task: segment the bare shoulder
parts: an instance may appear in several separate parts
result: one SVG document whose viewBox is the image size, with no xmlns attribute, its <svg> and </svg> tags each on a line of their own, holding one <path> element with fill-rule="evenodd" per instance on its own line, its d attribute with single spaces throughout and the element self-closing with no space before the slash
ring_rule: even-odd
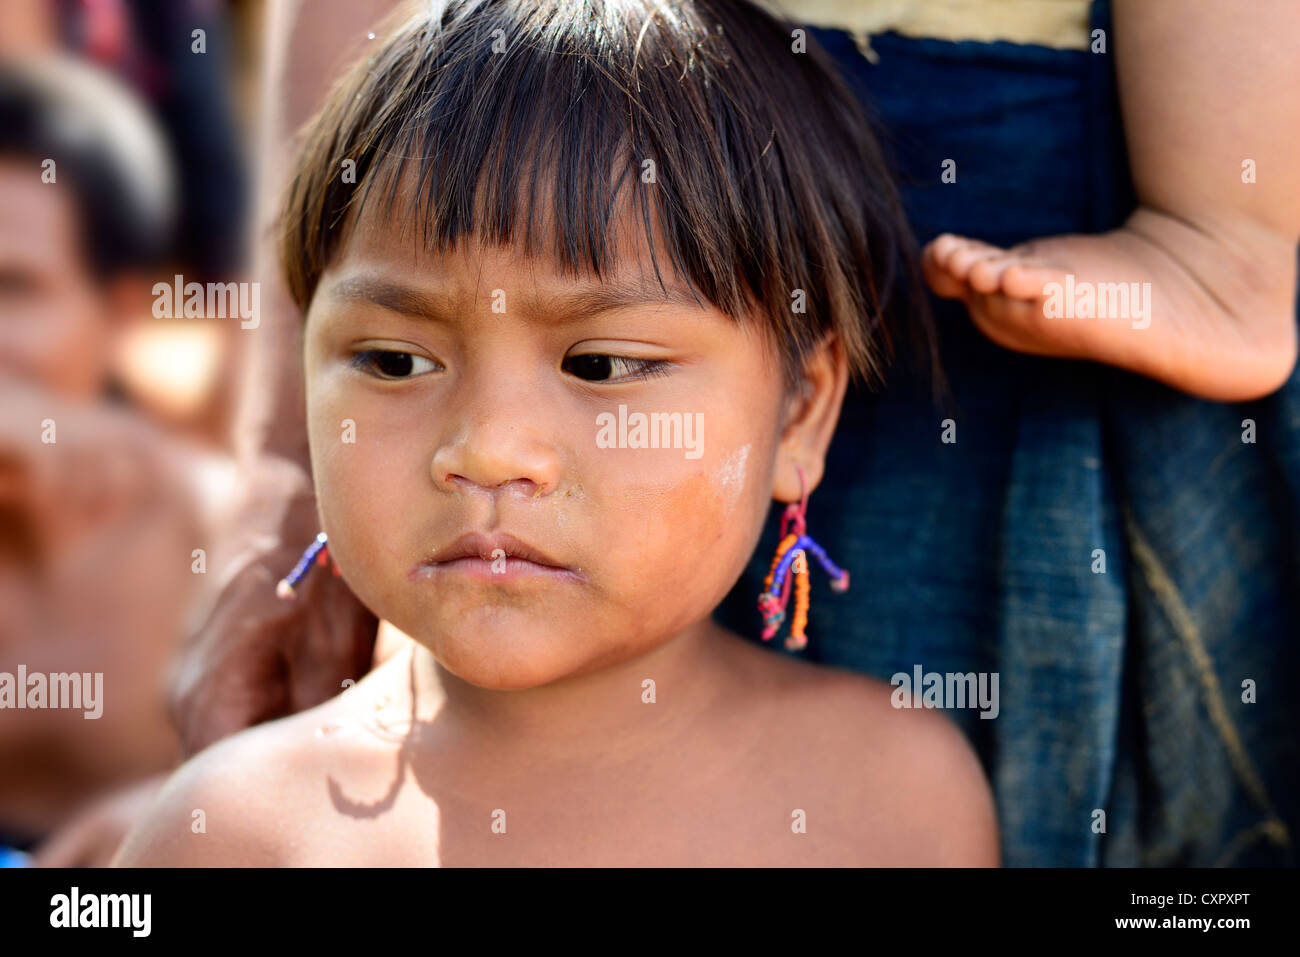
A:
<svg viewBox="0 0 1300 957">
<path fill-rule="evenodd" d="M 870 860 L 912 866 L 1000 866 L 998 823 L 991 788 L 976 753 L 958 725 L 939 709 L 894 707 L 895 686 L 872 676 L 772 655 L 784 663 L 783 715 L 796 715 L 797 739 L 808 758 L 810 771 L 827 780 L 827 791 L 839 796 L 833 808 L 847 835 L 861 835 L 871 848 Z"/>
<path fill-rule="evenodd" d="M 895 686 L 873 677 L 828 669 L 820 718 L 829 723 L 837 713 L 845 729 L 857 731 L 858 741 L 844 740 L 845 758 L 854 753 L 869 758 L 867 779 L 860 781 L 868 798 L 890 808 L 895 822 L 894 833 L 905 840 L 907 863 L 918 866 L 1000 867 L 998 822 L 991 787 L 976 753 L 961 728 L 943 710 L 895 707 Z"/>
<path fill-rule="evenodd" d="M 284 866 L 296 863 L 295 850 L 302 836 L 310 833 L 318 815 L 303 783 L 314 780 L 312 769 L 320 763 L 323 743 L 315 743 L 313 730 L 340 709 L 336 698 L 316 708 L 250 728 L 221 740 L 184 763 L 169 777 L 149 808 L 125 838 L 114 859 L 113 866 Z"/>
</svg>

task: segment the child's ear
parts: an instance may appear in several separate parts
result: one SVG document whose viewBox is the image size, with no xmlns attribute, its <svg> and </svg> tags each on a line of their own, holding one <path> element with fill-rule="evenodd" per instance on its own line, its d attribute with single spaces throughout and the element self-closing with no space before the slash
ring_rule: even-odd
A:
<svg viewBox="0 0 1300 957">
<path fill-rule="evenodd" d="M 824 471 L 825 457 L 839 417 L 848 381 L 848 363 L 840 340 L 833 333 L 827 335 L 807 358 L 796 392 L 787 399 L 782 437 L 778 449 L 772 497 L 783 502 L 797 502 L 800 498 L 800 481 L 797 466 L 802 468 L 809 493 L 819 484 Z"/>
</svg>

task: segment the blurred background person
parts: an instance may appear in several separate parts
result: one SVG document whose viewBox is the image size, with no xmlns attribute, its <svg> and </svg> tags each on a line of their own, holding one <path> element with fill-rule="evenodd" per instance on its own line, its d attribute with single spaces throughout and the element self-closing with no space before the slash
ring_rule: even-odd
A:
<svg viewBox="0 0 1300 957">
<path fill-rule="evenodd" d="M 22 4 L 18 21 L 28 41 L 20 57 L 7 48 L 0 63 L 0 373 L 0 674 L 103 674 L 102 716 L 89 721 L 76 709 L 6 709 L 0 712 L 0 846 L 28 851 L 82 811 L 91 821 L 128 802 L 180 756 L 165 709 L 166 675 L 206 564 L 206 545 L 233 480 L 225 424 L 229 355 L 238 319 L 156 317 L 153 286 L 181 273 L 188 283 L 238 278 L 243 192 L 237 137 L 222 121 L 225 94 L 217 87 L 193 94 L 207 68 L 153 55 L 139 17 L 118 17 L 116 30 L 105 30 L 104 12 L 130 13 L 125 4 Z M 65 863 L 105 863 L 113 846 L 72 853 L 66 840 L 52 842 Z M 187 190 L 176 146 L 178 142 L 207 157 Z M 62 47 L 133 67 L 111 72 L 56 50 Z M 201 141 L 204 128 L 230 133 L 223 147 L 211 149 Z M 128 86 L 133 77 L 154 95 L 152 104 Z M 190 29 L 183 49 L 195 64 L 216 63 L 190 53 Z"/>
</svg>

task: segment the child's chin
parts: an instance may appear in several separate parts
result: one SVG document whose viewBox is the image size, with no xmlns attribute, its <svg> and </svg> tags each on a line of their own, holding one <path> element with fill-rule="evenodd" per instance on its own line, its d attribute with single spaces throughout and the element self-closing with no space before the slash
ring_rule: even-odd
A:
<svg viewBox="0 0 1300 957">
<path fill-rule="evenodd" d="M 463 623 L 437 634 L 423 636 L 419 639 L 433 654 L 440 665 L 465 682 L 489 690 L 519 690 L 541 686 L 569 675 L 582 663 L 572 656 L 578 642 L 544 629 L 467 628 Z"/>
<path fill-rule="evenodd" d="M 569 671 L 554 662 L 535 661 L 523 662 L 516 659 L 499 661 L 490 657 L 479 655 L 469 660 L 461 660 L 455 655 L 445 656 L 435 650 L 435 655 L 444 667 L 462 681 L 485 690 L 508 691 L 524 690 L 545 685 L 564 677 Z"/>
</svg>

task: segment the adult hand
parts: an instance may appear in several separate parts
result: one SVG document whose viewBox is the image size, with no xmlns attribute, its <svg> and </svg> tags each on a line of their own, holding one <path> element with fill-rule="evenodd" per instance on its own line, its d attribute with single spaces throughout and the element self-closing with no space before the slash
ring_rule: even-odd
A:
<svg viewBox="0 0 1300 957">
<path fill-rule="evenodd" d="M 293 602 L 276 598 L 275 585 L 292 568 L 319 530 L 311 482 L 299 466 L 282 459 L 262 458 L 250 476 L 249 493 L 229 524 L 236 539 L 219 550 L 229 558 L 219 564 L 222 575 L 210 607 L 204 612 L 174 670 L 170 706 L 187 757 L 235 731 L 314 706 L 342 691 L 345 679 L 358 679 L 370 669 L 378 620 L 357 600 L 342 579 L 318 567 L 300 584 Z"/>
</svg>

